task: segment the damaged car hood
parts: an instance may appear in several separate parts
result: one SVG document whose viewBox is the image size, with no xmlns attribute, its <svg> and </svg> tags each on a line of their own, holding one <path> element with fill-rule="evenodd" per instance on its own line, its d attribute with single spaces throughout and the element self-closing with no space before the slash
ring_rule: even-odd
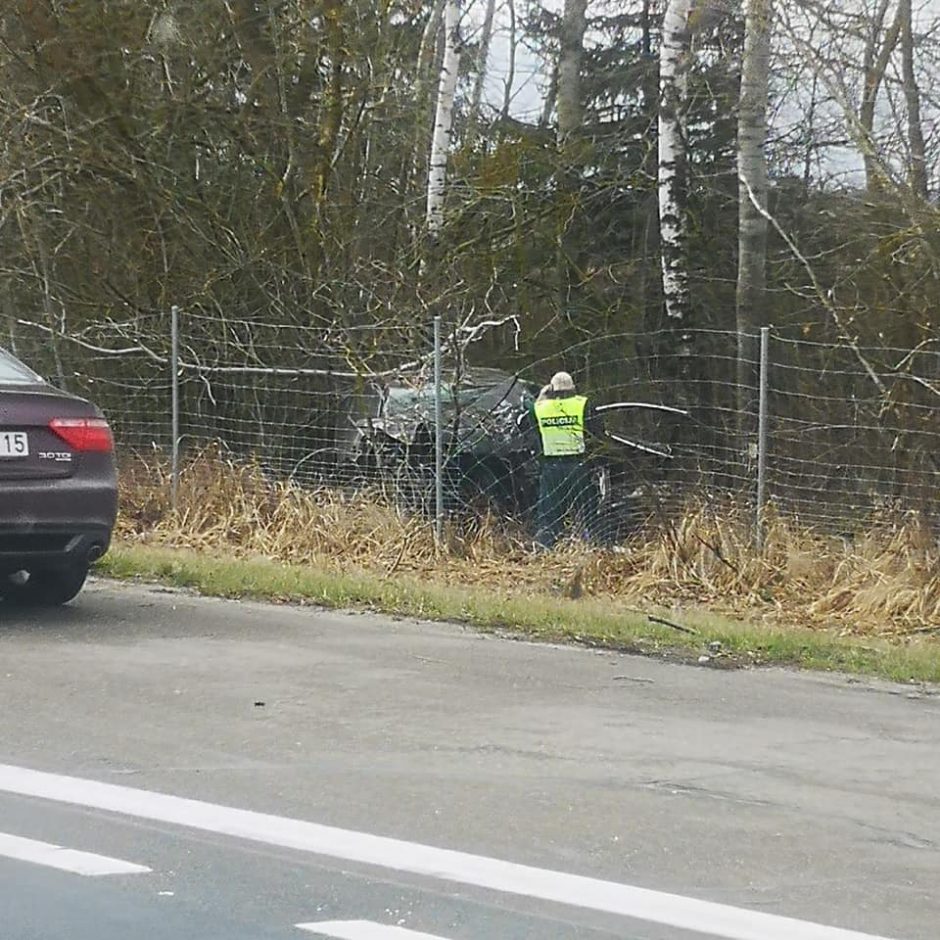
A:
<svg viewBox="0 0 940 940">
<path fill-rule="evenodd" d="M 489 369 L 470 369 L 456 380 L 444 383 L 442 392 L 443 437 L 447 449 L 480 455 L 516 453 L 527 449 L 529 444 L 522 421 L 538 390 L 534 385 L 508 373 Z M 405 445 L 411 445 L 422 435 L 433 429 L 435 421 L 435 391 L 432 383 L 410 385 L 404 384 L 385 387 L 379 416 L 360 423 Z"/>
</svg>

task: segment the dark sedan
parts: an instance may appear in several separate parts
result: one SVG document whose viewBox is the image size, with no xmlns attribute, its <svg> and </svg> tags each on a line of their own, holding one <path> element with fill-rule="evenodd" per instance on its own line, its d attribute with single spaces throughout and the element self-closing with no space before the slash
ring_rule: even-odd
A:
<svg viewBox="0 0 940 940">
<path fill-rule="evenodd" d="M 91 564 L 107 551 L 116 516 L 117 492 L 113 437 L 108 423 L 95 405 L 54 388 L 0 347 L 0 596 L 8 603 L 54 606 L 68 602 L 80 592 Z"/>
</svg>

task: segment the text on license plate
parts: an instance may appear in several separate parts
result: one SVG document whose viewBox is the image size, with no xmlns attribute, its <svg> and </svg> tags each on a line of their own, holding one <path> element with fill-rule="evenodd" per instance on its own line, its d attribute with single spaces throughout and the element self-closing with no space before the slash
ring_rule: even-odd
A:
<svg viewBox="0 0 940 940">
<path fill-rule="evenodd" d="M 23 458 L 29 455 L 28 435 L 24 432 L 9 432 L 0 430 L 0 459 L 11 458 Z"/>
</svg>

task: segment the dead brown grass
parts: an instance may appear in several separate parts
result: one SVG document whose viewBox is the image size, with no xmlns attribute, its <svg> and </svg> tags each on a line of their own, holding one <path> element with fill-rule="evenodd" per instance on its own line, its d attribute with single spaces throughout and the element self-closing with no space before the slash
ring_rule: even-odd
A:
<svg viewBox="0 0 940 940">
<path fill-rule="evenodd" d="M 140 461 L 129 462 L 122 471 L 122 511 L 118 533 L 121 539 L 245 557 L 261 556 L 285 562 L 345 571 L 356 569 L 387 575 L 410 574 L 456 586 L 482 585 L 510 596 L 529 594 L 608 598 L 622 604 L 669 606 L 693 605 L 749 619 L 834 630 L 844 634 L 908 637 L 940 632 L 940 555 L 936 537 L 914 519 L 883 521 L 851 544 L 777 517 L 769 522 L 764 554 L 755 553 L 749 527 L 734 506 L 694 505 L 673 525 L 647 528 L 619 552 L 597 551 L 570 544 L 546 556 L 532 554 L 522 534 L 493 519 L 449 525 L 445 550 L 438 550 L 427 520 L 406 516 L 369 492 L 352 497 L 335 490 L 307 490 L 284 483 L 269 483 L 256 467 L 228 463 L 209 451 L 186 464 L 181 481 L 178 513 L 171 513 L 166 467 Z"/>
</svg>

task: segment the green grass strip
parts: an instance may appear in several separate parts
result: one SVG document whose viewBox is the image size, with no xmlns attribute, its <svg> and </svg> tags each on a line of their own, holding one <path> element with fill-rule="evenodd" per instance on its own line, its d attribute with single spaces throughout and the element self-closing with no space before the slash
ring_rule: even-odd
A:
<svg viewBox="0 0 940 940">
<path fill-rule="evenodd" d="M 940 682 L 940 643 L 924 640 L 901 644 L 865 637 L 842 637 L 822 631 L 742 623 L 698 610 L 667 614 L 650 610 L 695 631 L 694 635 L 651 622 L 645 614 L 601 599 L 588 598 L 573 600 L 548 595 L 508 596 L 484 588 L 452 587 L 438 581 L 283 564 L 265 559 L 236 559 L 169 548 L 117 544 L 99 565 L 101 574 L 116 579 L 154 581 L 217 597 L 314 604 L 327 608 L 360 609 L 430 620 L 457 622 L 488 631 L 498 630 L 547 641 L 573 641 L 607 648 L 697 660 L 713 642 L 721 643 L 721 653 L 710 661 L 715 665 L 787 665 L 819 670 L 853 673 L 905 682 Z"/>
</svg>

